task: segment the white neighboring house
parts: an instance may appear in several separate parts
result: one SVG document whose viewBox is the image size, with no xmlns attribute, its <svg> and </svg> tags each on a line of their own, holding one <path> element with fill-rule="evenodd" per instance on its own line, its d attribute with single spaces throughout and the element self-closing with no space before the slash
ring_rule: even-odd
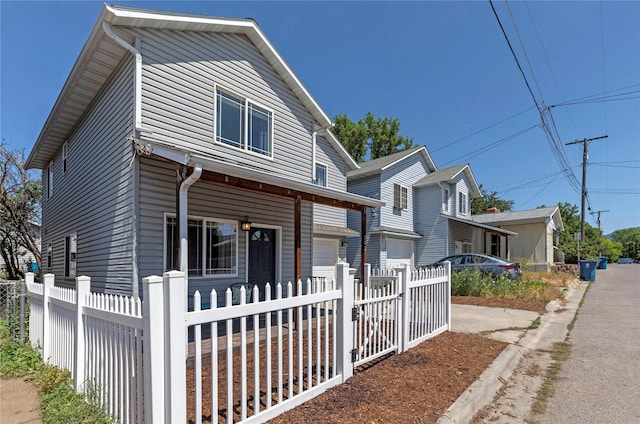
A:
<svg viewBox="0 0 640 424">
<path fill-rule="evenodd" d="M 556 235 L 564 229 L 559 207 L 555 206 L 535 209 L 509 212 L 501 212 L 495 208 L 490 208 L 486 213 L 472 216 L 473 221 L 480 223 L 497 227 L 518 233 L 518 237 L 511 241 L 510 246 L 513 259 L 524 258 L 530 268 L 537 271 L 549 271 L 551 266 L 555 261 L 555 251 L 557 247 L 557 239 Z"/>
</svg>

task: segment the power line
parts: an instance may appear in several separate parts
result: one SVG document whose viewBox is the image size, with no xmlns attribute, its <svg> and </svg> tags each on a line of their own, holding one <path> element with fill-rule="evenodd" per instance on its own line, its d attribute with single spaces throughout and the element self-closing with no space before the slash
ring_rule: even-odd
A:
<svg viewBox="0 0 640 424">
<path fill-rule="evenodd" d="M 518 68 L 524 80 L 526 86 L 532 98 L 537 109 L 540 110 L 540 107 L 534 94 L 531 88 L 524 72 L 517 57 L 504 28 L 502 24 L 495 8 L 492 0 L 488 0 L 499 25 L 501 30 L 510 50 Z"/>
<path fill-rule="evenodd" d="M 533 125 L 533 126 L 517 132 L 483 147 L 451 160 L 442 165 L 447 165 L 454 162 L 463 161 L 463 159 L 472 158 L 478 156 L 515 138 L 539 126 L 540 125 Z"/>
<path fill-rule="evenodd" d="M 469 135 L 465 136 L 447 144 L 446 145 L 436 149 L 430 150 L 431 153 L 434 153 L 449 147 L 480 133 L 497 126 L 507 121 L 527 112 L 533 109 L 535 107 L 531 107 L 501 120 L 494 124 L 488 126 L 482 129 L 476 131 Z"/>
<path fill-rule="evenodd" d="M 579 191 L 579 183 L 576 177 L 568 163 L 554 120 L 549 108 L 544 107 L 544 100 L 540 91 L 542 106 L 541 106 L 535 96 L 514 50 L 493 4 L 492 0 L 488 0 L 499 25 L 504 37 L 532 98 L 540 116 L 542 128 L 546 136 L 552 152 L 553 153 L 560 168 L 565 171 L 565 176 L 574 190 Z"/>
</svg>

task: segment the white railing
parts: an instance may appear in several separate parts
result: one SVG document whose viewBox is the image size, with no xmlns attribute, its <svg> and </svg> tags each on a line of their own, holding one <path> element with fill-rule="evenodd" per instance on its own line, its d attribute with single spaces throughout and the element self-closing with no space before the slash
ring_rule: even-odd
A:
<svg viewBox="0 0 640 424">
<path fill-rule="evenodd" d="M 108 413 L 121 423 L 154 422 L 264 422 L 347 380 L 359 364 L 392 351 L 400 352 L 450 328 L 450 267 L 414 272 L 407 267 L 387 272 L 366 270 L 367 278 L 357 289 L 347 264 L 337 264 L 336 281 L 309 282 L 276 286 L 274 299 L 268 286 L 261 301 L 258 288 L 254 287 L 250 303 L 242 287 L 239 305 L 233 305 L 231 289 L 225 292 L 225 306 L 219 307 L 213 302 L 210 309 L 203 309 L 199 291 L 194 295 L 194 311 L 188 311 L 183 273 L 173 271 L 143 279 L 144 301 L 131 297 L 90 293 L 89 277 L 76 277 L 77 290 L 61 289 L 53 286 L 54 275 L 43 276 L 43 284 L 33 283 L 33 273 L 26 277 L 31 303 L 30 336 L 32 345 L 42 348 L 43 359 L 72 371 L 77 392 L 91 391 Z M 218 298 L 213 290 L 210 299 Z"/>
<path fill-rule="evenodd" d="M 407 266 L 402 272 L 404 292 L 403 303 L 404 319 L 403 332 L 404 349 L 408 349 L 451 328 L 451 286 L 450 282 L 451 268 L 449 261 L 442 267 L 410 270 Z"/>
</svg>

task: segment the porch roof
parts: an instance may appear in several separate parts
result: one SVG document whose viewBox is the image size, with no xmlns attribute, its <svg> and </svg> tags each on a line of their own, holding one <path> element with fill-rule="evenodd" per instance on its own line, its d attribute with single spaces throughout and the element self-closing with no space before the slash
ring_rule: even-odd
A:
<svg viewBox="0 0 640 424">
<path fill-rule="evenodd" d="M 442 214 L 442 216 L 450 220 L 462 223 L 483 229 L 495 234 L 506 236 L 517 236 L 519 233 L 492 226 L 465 219 L 463 219 L 452 216 Z"/>
<path fill-rule="evenodd" d="M 372 227 L 369 233 L 372 234 L 388 235 L 396 238 L 411 239 L 419 239 L 423 237 L 422 235 L 414 231 L 396 228 L 385 226 L 375 226 L 377 227 Z"/>
<path fill-rule="evenodd" d="M 324 224 L 319 224 L 315 223 L 313 227 L 314 234 L 320 235 L 331 236 L 340 238 L 345 237 L 356 237 L 360 236 L 360 233 L 351 229 L 347 227 L 336 226 Z"/>
<path fill-rule="evenodd" d="M 194 154 L 183 152 L 157 145 L 152 145 L 151 149 L 154 155 L 190 167 L 200 163 L 205 172 L 200 179 L 206 181 L 223 185 L 229 185 L 237 188 L 285 197 L 295 198 L 300 195 L 301 200 L 345 209 L 362 210 L 366 207 L 377 208 L 384 206 L 385 202 L 363 196 L 299 181 L 253 169 Z"/>
</svg>

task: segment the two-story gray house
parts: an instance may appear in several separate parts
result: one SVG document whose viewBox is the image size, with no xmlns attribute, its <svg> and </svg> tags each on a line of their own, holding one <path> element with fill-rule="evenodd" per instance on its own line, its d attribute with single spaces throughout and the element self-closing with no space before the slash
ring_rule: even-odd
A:
<svg viewBox="0 0 640 424">
<path fill-rule="evenodd" d="M 509 254 L 508 238 L 518 234 L 514 232 L 471 221 L 470 201 L 482 195 L 468 163 L 438 170 L 424 145 L 360 164 L 360 168 L 348 172 L 348 191 L 384 201 L 386 205 L 377 210 L 369 209 L 366 224 L 366 247 L 367 261 L 375 268 L 391 268 L 407 262 L 413 267 L 425 266 L 451 254 L 471 252 L 486 253 L 507 258 Z M 361 253 L 360 245 L 349 243 L 346 260 L 358 267 Z M 357 229 L 360 222 L 357 214 L 347 212 L 349 228 Z"/>
<path fill-rule="evenodd" d="M 346 173 L 359 167 L 329 131 L 330 120 L 252 19 L 233 19 L 104 6 L 28 158 L 27 168 L 43 169 L 42 239 L 44 272 L 56 274 L 56 284 L 73 286 L 75 276 L 89 275 L 95 291 L 138 295 L 142 278 L 176 268 L 187 273 L 189 295 L 199 288 L 207 301 L 209 291 L 215 287 L 220 294 L 230 283 L 247 282 L 263 287 L 269 283 L 312 277 L 314 240 L 320 245 L 324 237 L 339 248 L 344 237 L 354 233 L 346 228 L 346 209 L 363 215 L 366 208 L 379 208 L 383 202 L 346 192 Z"/>
</svg>

